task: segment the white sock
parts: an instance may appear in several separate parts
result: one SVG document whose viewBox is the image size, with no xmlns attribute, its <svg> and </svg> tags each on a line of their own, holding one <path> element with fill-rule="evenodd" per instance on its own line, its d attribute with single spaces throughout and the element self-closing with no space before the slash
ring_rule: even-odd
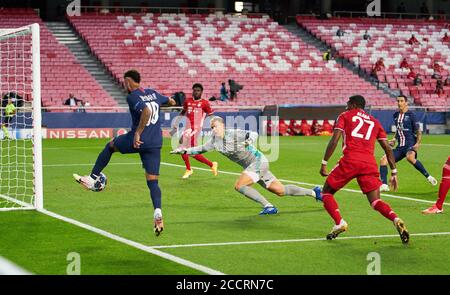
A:
<svg viewBox="0 0 450 295">
<path fill-rule="evenodd" d="M 161 218 L 162 216 L 162 212 L 160 208 L 156 208 L 154 211 L 154 219 Z"/>
</svg>

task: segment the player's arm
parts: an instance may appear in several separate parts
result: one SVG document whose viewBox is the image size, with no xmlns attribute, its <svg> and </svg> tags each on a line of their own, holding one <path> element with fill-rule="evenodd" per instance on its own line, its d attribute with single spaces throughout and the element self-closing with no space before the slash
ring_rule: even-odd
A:
<svg viewBox="0 0 450 295">
<path fill-rule="evenodd" d="M 141 144 L 143 144 L 143 141 L 140 140 L 140 137 L 145 127 L 151 116 L 151 112 L 152 113 L 149 107 L 144 107 L 142 110 L 138 127 L 137 127 L 135 132 L 133 145 L 136 149 L 140 147 Z"/>
<path fill-rule="evenodd" d="M 246 146 L 253 144 L 257 142 L 258 134 L 257 132 L 249 131 L 245 133 L 245 137 L 244 144 Z"/>
<path fill-rule="evenodd" d="M 414 150 L 417 151 L 420 145 L 422 137 L 422 132 L 420 129 L 419 123 L 418 123 L 414 114 L 413 112 L 412 119 L 412 125 L 414 129 L 413 131 L 416 135 L 416 143 L 413 147 Z"/>
<path fill-rule="evenodd" d="M 392 139 L 388 140 L 388 144 L 392 147 L 395 146 L 396 139 L 397 135 L 397 131 L 396 130 Z"/>
<path fill-rule="evenodd" d="M 320 173 L 323 177 L 328 175 L 327 168 L 327 164 L 328 160 L 329 160 L 334 152 L 341 137 L 343 132 L 341 129 L 334 129 L 333 135 L 328 144 L 322 162 Z"/>
<path fill-rule="evenodd" d="M 171 106 L 175 106 L 177 104 L 175 100 L 173 98 L 169 97 L 168 98 L 168 105 Z"/>
<path fill-rule="evenodd" d="M 422 137 L 422 133 L 420 129 L 421 128 L 417 128 L 416 135 L 416 143 L 413 147 L 415 151 L 417 151 L 420 145 Z"/>
<path fill-rule="evenodd" d="M 195 155 L 204 153 L 209 151 L 214 150 L 213 140 L 212 138 L 209 140 L 203 145 L 190 148 L 179 148 L 170 152 L 172 154 L 184 154 Z"/>
<path fill-rule="evenodd" d="M 396 191 L 398 187 L 397 171 L 396 167 L 395 158 L 391 147 L 388 142 L 384 139 L 379 139 L 378 141 L 384 151 L 391 169 L 391 173 L 390 184 L 393 190 Z"/>
<path fill-rule="evenodd" d="M 174 119 L 171 125 L 172 128 L 170 132 L 171 136 L 172 136 L 177 133 L 178 128 L 179 124 L 180 121 L 182 117 L 186 115 L 187 109 L 187 107 L 186 100 L 183 104 L 183 108 L 180 112 Z"/>
</svg>

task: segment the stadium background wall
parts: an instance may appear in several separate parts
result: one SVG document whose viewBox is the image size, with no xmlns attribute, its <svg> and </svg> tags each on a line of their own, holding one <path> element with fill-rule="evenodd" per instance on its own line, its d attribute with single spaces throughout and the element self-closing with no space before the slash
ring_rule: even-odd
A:
<svg viewBox="0 0 450 295">
<path fill-rule="evenodd" d="M 43 128 L 125 128 L 129 128 L 131 124 L 131 118 L 129 113 L 60 113 L 43 113 L 42 119 Z M 278 114 L 282 120 L 289 120 L 293 119 L 298 120 L 305 119 L 310 120 L 314 119 L 321 120 L 326 119 L 335 120 L 338 114 L 343 110 L 343 106 L 327 107 L 313 107 L 309 106 L 303 107 L 286 107 L 280 106 L 278 109 Z M 449 132 L 448 123 L 450 120 L 450 112 L 432 112 L 416 111 L 416 115 L 426 131 L 428 125 L 439 125 L 446 129 L 447 134 Z M 277 114 L 275 109 L 269 106 L 263 112 L 256 110 L 244 110 L 237 112 L 216 112 L 215 114 L 224 118 L 228 116 L 235 117 L 239 116 L 243 120 L 249 116 L 254 116 L 257 118 L 261 115 L 269 117 Z M 387 132 L 391 132 L 391 121 L 394 110 L 374 110 L 369 112 L 376 117 L 381 123 Z M 15 117 L 12 122 L 12 128 L 22 129 L 26 126 L 30 126 L 31 122 L 27 122 L 29 115 Z M 173 118 L 178 115 L 178 112 L 161 112 L 162 120 L 162 128 L 170 128 Z M 209 121 L 207 118 L 204 124 L 205 130 L 209 130 Z M 256 128 L 259 128 L 260 120 L 259 119 Z"/>
</svg>

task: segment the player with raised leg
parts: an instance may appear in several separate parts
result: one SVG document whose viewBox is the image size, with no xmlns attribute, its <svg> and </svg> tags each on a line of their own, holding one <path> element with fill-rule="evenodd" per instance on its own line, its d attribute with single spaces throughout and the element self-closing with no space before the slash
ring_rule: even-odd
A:
<svg viewBox="0 0 450 295">
<path fill-rule="evenodd" d="M 279 196 L 283 196 L 287 195 L 294 196 L 310 196 L 321 202 L 321 195 L 320 188 L 316 186 L 313 190 L 303 188 L 293 185 L 284 185 L 269 171 L 269 163 L 267 159 L 254 145 L 258 137 L 258 133 L 237 129 L 225 129 L 224 119 L 216 116 L 210 120 L 213 136 L 203 145 L 190 148 L 179 148 L 171 152 L 173 154 L 188 154 L 195 155 L 204 153 L 209 151 L 216 150 L 231 160 L 244 168 L 235 185 L 235 190 L 252 200 L 261 204 L 263 208 L 259 215 L 274 214 L 278 213 L 278 209 L 274 206 L 256 190 L 250 186 L 257 183 L 267 190 Z"/>
<path fill-rule="evenodd" d="M 97 191 L 103 186 L 99 185 L 99 180 L 106 179 L 102 171 L 108 164 L 113 153 L 118 152 L 122 154 L 135 153 L 139 153 L 144 168 L 147 185 L 149 189 L 154 209 L 154 231 L 157 236 L 162 232 L 164 227 L 161 206 L 161 191 L 158 184 L 158 180 L 160 165 L 160 153 L 162 145 L 162 135 L 160 115 L 160 106 L 163 104 L 175 105 L 177 103 L 173 99 L 162 95 L 152 89 L 148 88 L 144 89 L 140 85 L 141 78 L 139 73 L 135 70 L 129 70 L 124 75 L 125 85 L 129 93 L 127 100 L 132 120 L 132 126 L 131 131 L 126 134 L 117 137 L 110 141 L 99 155 L 93 168 L 90 175 L 85 176 L 73 175 L 76 181 L 89 190 Z"/>
<path fill-rule="evenodd" d="M 397 97 L 397 104 L 399 109 L 400 110 L 393 115 L 396 128 L 394 139 L 388 141 L 390 145 L 394 147 L 395 141 L 399 142 L 397 146 L 393 151 L 395 162 L 399 162 L 406 157 L 409 163 L 413 165 L 418 171 L 422 173 L 433 186 L 437 185 L 437 180 L 429 174 L 421 162 L 417 159 L 417 155 L 422 135 L 415 115 L 412 111 L 408 110 L 407 96 L 401 95 Z M 387 184 L 387 160 L 385 154 L 380 161 L 380 171 L 381 179 L 383 183 L 380 189 L 382 191 L 389 191 L 389 187 Z"/>
<path fill-rule="evenodd" d="M 404 223 L 396 214 L 389 205 L 380 199 L 380 189 L 381 183 L 374 153 L 375 140 L 377 140 L 385 152 L 391 169 L 391 177 L 390 182 L 393 189 L 397 190 L 397 172 L 394 157 L 391 148 L 387 142 L 386 134 L 379 121 L 364 111 L 365 99 L 358 94 L 349 98 L 346 111 L 340 114 L 337 120 L 333 134 L 327 146 L 320 170 L 321 176 L 328 176 L 322 191 L 323 206 L 335 222 L 331 232 L 327 236 L 328 241 L 334 239 L 340 234 L 348 230 L 348 224 L 341 216 L 337 202 L 333 195 L 355 177 L 362 191 L 367 197 L 371 207 L 393 222 L 403 243 L 409 243 L 409 234 Z M 327 171 L 327 162 L 334 152 L 339 140 L 343 135 L 343 156 L 329 175 Z"/>
<path fill-rule="evenodd" d="M 182 144 L 179 146 L 187 148 L 196 146 L 198 137 L 202 129 L 205 117 L 213 114 L 209 101 L 202 98 L 203 86 L 199 83 L 195 83 L 192 87 L 192 98 L 188 98 L 184 101 L 182 110 L 179 115 L 187 117 L 187 125 L 182 134 L 180 142 Z M 218 162 L 212 162 L 202 155 L 199 154 L 192 157 L 200 162 L 205 164 L 210 167 L 214 175 L 217 176 L 218 172 Z M 193 170 L 190 164 L 189 155 L 183 153 L 182 158 L 185 163 L 186 170 L 182 178 L 187 179 L 193 174 Z M 179 116 L 174 121 L 171 134 L 174 134 L 177 130 L 180 118 Z"/>
</svg>

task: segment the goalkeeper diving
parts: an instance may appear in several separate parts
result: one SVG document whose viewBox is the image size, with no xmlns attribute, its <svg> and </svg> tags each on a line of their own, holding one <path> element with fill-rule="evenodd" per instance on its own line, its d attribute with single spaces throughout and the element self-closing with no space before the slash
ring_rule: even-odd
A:
<svg viewBox="0 0 450 295">
<path fill-rule="evenodd" d="M 190 148 L 179 148 L 170 152 L 173 154 L 187 154 L 192 155 L 201 154 L 209 151 L 216 150 L 231 160 L 244 168 L 235 185 L 235 190 L 252 200 L 261 204 L 263 208 L 259 215 L 272 214 L 276 214 L 279 210 L 255 189 L 250 186 L 257 183 L 267 190 L 279 196 L 310 196 L 321 202 L 321 191 L 319 187 L 311 189 L 302 188 L 295 185 L 284 185 L 269 171 L 269 161 L 254 145 L 259 135 L 255 132 L 238 129 L 225 128 L 224 120 L 216 116 L 211 119 L 211 127 L 213 134 L 211 138 L 203 145 Z"/>
</svg>

